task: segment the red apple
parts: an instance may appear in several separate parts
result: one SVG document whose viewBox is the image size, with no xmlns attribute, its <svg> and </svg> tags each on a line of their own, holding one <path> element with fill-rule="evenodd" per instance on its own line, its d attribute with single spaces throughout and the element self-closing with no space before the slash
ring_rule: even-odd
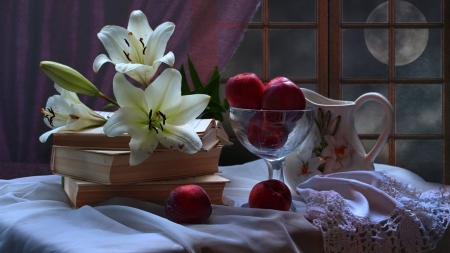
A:
<svg viewBox="0 0 450 253">
<path fill-rule="evenodd" d="M 252 73 L 242 73 L 234 76 L 230 78 L 226 84 L 225 90 L 225 94 L 228 101 L 231 106 L 239 108 L 254 109 L 261 109 L 261 97 L 265 89 L 264 85 L 260 79 L 256 74 Z"/>
<path fill-rule="evenodd" d="M 262 110 L 304 110 L 306 105 L 306 100 L 304 95 L 301 89 L 295 84 L 287 78 L 283 77 L 278 77 L 271 80 L 266 86 L 264 91 L 262 95 Z"/>
<path fill-rule="evenodd" d="M 249 208 L 275 209 L 274 210 L 288 211 L 290 208 L 292 200 L 291 190 L 283 182 L 273 179 L 269 179 L 271 180 L 262 181 L 256 184 L 252 189 L 249 196 Z"/>
<path fill-rule="evenodd" d="M 192 184 L 180 186 L 171 191 L 169 196 L 165 204 L 165 213 L 167 218 L 172 221 L 177 223 L 184 224 L 197 224 L 204 223 L 210 216 L 212 212 L 212 208 L 211 203 L 209 197 L 202 187 Z"/>
<path fill-rule="evenodd" d="M 247 125 L 247 136 L 249 141 L 255 148 L 260 149 L 278 149 L 284 146 L 288 138 L 289 130 L 287 124 L 276 122 L 269 121 L 264 118 L 266 118 L 264 114 L 255 114 L 249 121 Z"/>
</svg>

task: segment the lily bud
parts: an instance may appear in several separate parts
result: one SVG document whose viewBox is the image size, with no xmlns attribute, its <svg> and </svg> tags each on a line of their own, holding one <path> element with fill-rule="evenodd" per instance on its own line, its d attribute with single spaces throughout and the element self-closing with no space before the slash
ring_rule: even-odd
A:
<svg viewBox="0 0 450 253">
<path fill-rule="evenodd" d="M 86 95 L 92 96 L 96 96 L 100 93 L 96 86 L 93 84 L 77 71 L 70 67 L 62 64 L 50 61 L 41 61 L 40 66 L 41 70 L 51 79 L 61 87 L 66 90 Z"/>
</svg>

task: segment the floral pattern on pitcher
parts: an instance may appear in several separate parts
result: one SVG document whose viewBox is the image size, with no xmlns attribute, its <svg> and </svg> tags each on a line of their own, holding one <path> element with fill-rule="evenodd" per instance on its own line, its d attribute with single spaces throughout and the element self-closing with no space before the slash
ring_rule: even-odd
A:
<svg viewBox="0 0 450 253">
<path fill-rule="evenodd" d="M 302 163 L 297 175 L 301 177 L 309 177 L 313 175 L 328 174 L 345 167 L 351 166 L 352 162 L 351 156 L 354 151 L 353 147 L 338 130 L 341 119 L 340 114 L 334 117 L 329 110 L 325 112 L 319 107 L 315 119 L 315 126 L 313 131 L 303 147 L 297 152 L 297 157 Z"/>
</svg>

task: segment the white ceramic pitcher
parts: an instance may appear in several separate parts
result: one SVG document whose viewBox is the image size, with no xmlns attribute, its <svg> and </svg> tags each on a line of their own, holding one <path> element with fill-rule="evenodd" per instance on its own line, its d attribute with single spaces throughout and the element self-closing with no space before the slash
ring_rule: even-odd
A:
<svg viewBox="0 0 450 253">
<path fill-rule="evenodd" d="M 378 93 L 373 92 L 362 95 L 354 102 L 329 99 L 313 91 L 301 88 L 306 98 L 307 105 L 314 107 L 316 114 L 314 127 L 308 137 L 300 147 L 286 157 L 285 166 L 285 173 L 286 181 L 291 187 L 295 187 L 299 183 L 316 174 L 325 174 L 342 171 L 365 170 L 374 170 L 373 161 L 380 152 L 388 137 L 391 131 L 393 122 L 393 109 L 391 104 L 385 97 Z M 366 102 L 373 100 L 379 102 L 384 108 L 387 115 L 383 130 L 380 135 L 374 147 L 367 153 L 358 137 L 354 123 L 354 115 L 357 109 Z M 374 122 L 379 119 L 373 119 Z"/>
</svg>

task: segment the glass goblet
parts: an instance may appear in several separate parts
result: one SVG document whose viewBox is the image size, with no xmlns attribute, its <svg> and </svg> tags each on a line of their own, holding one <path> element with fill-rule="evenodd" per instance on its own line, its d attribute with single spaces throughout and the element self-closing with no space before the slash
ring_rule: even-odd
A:
<svg viewBox="0 0 450 253">
<path fill-rule="evenodd" d="M 307 137 L 312 127 L 314 120 L 314 108 L 308 107 L 303 110 L 261 110 L 230 107 L 230 120 L 232 128 L 240 142 L 251 152 L 264 159 L 268 166 L 269 175 L 269 179 L 273 179 L 273 171 L 277 171 L 279 175 L 277 179 L 284 182 L 283 166 L 286 155 L 296 149 Z M 291 211 L 295 211 L 295 207 L 291 202 Z"/>
</svg>

